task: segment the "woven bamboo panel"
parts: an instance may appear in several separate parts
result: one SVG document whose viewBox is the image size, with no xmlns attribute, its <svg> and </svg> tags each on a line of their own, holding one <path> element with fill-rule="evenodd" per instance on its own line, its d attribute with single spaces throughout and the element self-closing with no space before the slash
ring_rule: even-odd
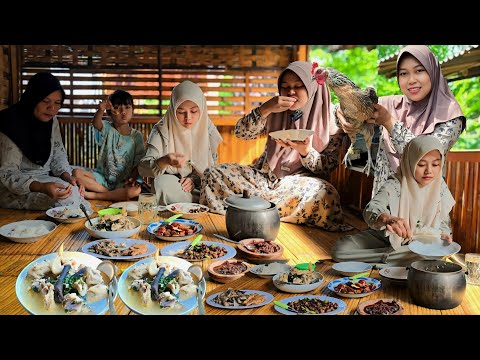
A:
<svg viewBox="0 0 480 360">
<path fill-rule="evenodd" d="M 94 140 L 94 135 L 93 128 L 90 124 L 92 118 L 67 118 L 59 117 L 60 129 L 70 164 L 73 165 L 91 168 L 95 168 L 99 149 Z M 245 140 L 239 139 L 234 135 L 232 126 L 228 126 L 216 125 L 223 138 L 223 143 L 220 144 L 218 150 L 219 157 L 218 163 L 228 163 L 233 162 L 243 164 L 251 164 L 260 156 L 263 151 L 266 140 L 266 136 L 262 136 L 254 140 Z M 140 118 L 132 121 L 132 127 L 136 129 L 142 133 L 146 141 L 154 125 L 158 120 L 158 118 Z"/>
<path fill-rule="evenodd" d="M 10 70 L 10 61 L 8 47 L 7 45 L 1 45 L 0 48 L 0 110 L 7 107 L 8 105 L 10 90 L 10 81 L 11 77 Z"/>
</svg>

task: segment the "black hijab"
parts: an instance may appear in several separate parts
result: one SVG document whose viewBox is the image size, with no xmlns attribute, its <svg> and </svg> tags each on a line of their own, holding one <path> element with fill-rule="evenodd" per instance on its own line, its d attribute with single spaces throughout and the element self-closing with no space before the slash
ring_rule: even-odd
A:
<svg viewBox="0 0 480 360">
<path fill-rule="evenodd" d="M 62 105 L 65 98 L 65 93 L 58 79 L 50 73 L 36 73 L 30 80 L 25 91 L 22 95 L 20 101 L 6 109 L 0 111 L 0 131 L 6 135 L 19 147 L 22 152 L 29 160 L 38 165 L 44 165 L 50 156 L 53 119 L 47 122 L 40 121 L 32 114 L 35 108 L 42 100 L 55 91 L 60 90 L 62 95 Z"/>
</svg>

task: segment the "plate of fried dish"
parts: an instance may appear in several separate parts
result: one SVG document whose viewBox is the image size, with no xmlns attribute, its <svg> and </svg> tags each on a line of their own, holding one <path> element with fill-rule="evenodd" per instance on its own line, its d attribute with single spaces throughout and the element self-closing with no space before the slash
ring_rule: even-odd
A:
<svg viewBox="0 0 480 360">
<path fill-rule="evenodd" d="M 147 257 L 155 253 L 157 246 L 144 240 L 125 238 L 115 238 L 111 239 L 103 239 L 90 242 L 82 246 L 81 251 L 85 253 L 102 259 L 117 260 L 124 260 L 129 261 L 142 258 Z"/>
<path fill-rule="evenodd" d="M 200 261 L 209 259 L 218 260 L 226 260 L 234 257 L 237 252 L 232 246 L 223 243 L 208 241 L 202 241 L 195 245 L 185 252 L 186 248 L 190 245 L 191 241 L 183 241 L 170 244 L 161 248 L 161 255 L 168 256 L 177 256 L 189 261 Z"/>
<path fill-rule="evenodd" d="M 232 288 L 228 288 L 227 291 L 213 294 L 206 299 L 206 303 L 210 306 L 225 309 L 238 310 L 254 308 L 263 306 L 273 301 L 274 297 L 269 293 L 258 290 L 235 290 Z"/>
<path fill-rule="evenodd" d="M 320 295 L 307 295 L 305 296 L 295 296 L 279 300 L 279 302 L 286 305 L 289 309 L 286 309 L 277 305 L 274 306 L 275 310 L 286 315 L 295 315 L 299 314 L 304 315 L 336 315 L 346 310 L 347 306 L 345 302 L 339 299 L 332 297 Z"/>
<path fill-rule="evenodd" d="M 198 234 L 203 230 L 203 226 L 199 223 L 192 220 L 186 219 L 178 219 L 173 222 L 169 224 L 165 224 L 165 220 L 160 220 L 162 221 L 152 223 L 146 227 L 148 232 L 156 237 L 161 240 L 172 241 L 172 242 L 185 240 Z"/>
<path fill-rule="evenodd" d="M 354 279 L 347 277 L 338 279 L 332 280 L 327 286 L 328 289 L 337 295 L 348 298 L 359 298 L 371 295 L 374 292 L 381 288 L 381 281 L 373 278 L 365 277 L 361 277 Z"/>
<path fill-rule="evenodd" d="M 118 287 L 119 296 L 128 308 L 138 314 L 145 315 L 179 315 L 188 314 L 198 306 L 197 297 L 197 286 L 188 270 L 192 263 L 180 258 L 169 256 L 159 256 L 157 251 L 154 256 L 137 261 L 123 272 L 119 280 Z M 198 290 L 202 297 L 205 295 L 206 284 L 206 280 L 202 279 L 198 286 Z"/>
<path fill-rule="evenodd" d="M 64 315 L 68 314 L 83 315 L 100 315 L 105 313 L 108 309 L 107 297 L 109 288 L 104 283 L 100 272 L 96 269 L 101 260 L 93 256 L 80 252 L 63 251 L 63 245 L 61 245 L 58 252 L 45 255 L 33 261 L 22 270 L 17 278 L 15 290 L 18 299 L 22 305 L 31 315 Z M 116 278 L 114 278 L 112 288 L 116 288 Z"/>
</svg>

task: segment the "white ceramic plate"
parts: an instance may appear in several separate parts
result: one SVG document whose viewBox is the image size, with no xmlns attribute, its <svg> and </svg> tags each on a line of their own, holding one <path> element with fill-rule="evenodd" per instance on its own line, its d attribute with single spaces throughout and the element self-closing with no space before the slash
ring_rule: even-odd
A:
<svg viewBox="0 0 480 360">
<path fill-rule="evenodd" d="M 21 243 L 32 243 L 37 241 L 46 236 L 56 229 L 57 225 L 51 221 L 37 220 L 24 220 L 7 224 L 0 227 L 0 235 L 5 237 L 14 242 Z M 47 228 L 44 233 L 41 233 L 41 235 L 36 235 L 32 236 L 28 235 L 32 230 L 39 227 L 39 226 L 43 226 Z M 19 231 L 25 231 L 26 236 L 22 236 L 19 234 L 13 234 L 14 230 Z"/>
<path fill-rule="evenodd" d="M 337 279 L 332 281 L 328 284 L 327 288 L 335 294 L 342 297 L 351 298 L 359 298 L 368 296 L 379 290 L 381 287 L 381 282 L 377 279 L 366 277 L 361 277 L 351 280 L 347 277 L 343 277 L 345 278 Z M 353 293 L 342 293 L 335 290 L 338 285 L 347 283 L 350 281 L 354 283 L 358 282 L 360 280 L 364 280 L 368 283 L 372 283 L 377 286 L 374 290 L 366 293 L 361 293 L 357 294 Z"/>
<path fill-rule="evenodd" d="M 345 262 L 335 263 L 331 268 L 335 270 L 344 276 L 353 276 L 367 271 L 371 269 L 372 268 L 372 264 L 364 263 L 366 262 L 351 261 L 347 261 Z"/>
<path fill-rule="evenodd" d="M 251 272 L 256 275 L 262 278 L 272 279 L 276 274 L 291 270 L 291 266 L 287 264 L 277 263 L 275 263 L 278 270 L 279 271 L 273 272 L 264 272 L 263 270 L 268 266 L 272 266 L 272 262 L 271 264 L 259 264 L 251 268 L 250 271 Z"/>
<path fill-rule="evenodd" d="M 308 295 L 304 296 L 297 296 L 286 298 L 279 300 L 279 302 L 283 303 L 288 305 L 288 303 L 303 299 L 311 299 L 315 298 L 319 299 L 323 301 L 326 300 L 338 304 L 338 308 L 330 312 L 325 313 L 313 314 L 308 314 L 306 313 L 301 315 L 335 315 L 342 312 L 346 310 L 347 306 L 345 302 L 339 299 L 327 296 L 315 295 Z M 298 313 L 290 311 L 286 309 L 282 308 L 276 305 L 274 307 L 276 311 L 286 315 L 298 315 Z"/>
<path fill-rule="evenodd" d="M 123 260 L 130 261 L 150 256 L 150 255 L 154 254 L 157 249 L 157 246 L 149 242 L 144 240 L 124 238 L 107 239 L 109 240 L 113 240 L 116 244 L 125 243 L 125 249 L 135 244 L 147 244 L 147 252 L 138 255 L 128 256 L 109 256 L 95 253 L 90 251 L 89 248 L 98 243 L 102 240 L 107 240 L 103 239 L 90 242 L 82 246 L 81 251 L 85 253 L 96 257 L 101 259 L 116 260 Z"/>
<path fill-rule="evenodd" d="M 28 289 L 32 279 L 27 277 L 29 269 L 36 263 L 41 261 L 54 259 L 59 253 L 52 253 L 43 256 L 33 261 L 23 269 L 17 278 L 15 290 L 16 290 L 16 296 L 22 305 L 30 314 L 37 315 L 64 315 L 66 314 L 60 304 L 55 304 L 53 309 L 49 310 L 45 309 L 40 295 Z M 80 252 L 74 252 L 64 251 L 63 255 L 66 257 L 75 258 L 79 263 L 84 264 L 93 268 L 97 267 L 101 260 L 93 256 Z M 87 303 L 90 308 L 98 315 L 104 314 L 108 309 L 108 303 L 106 298 L 93 303 Z M 114 282 L 111 287 L 115 289 L 116 285 Z M 113 297 L 117 297 L 115 293 Z M 116 282 L 116 277 L 113 281 Z"/>
<path fill-rule="evenodd" d="M 192 220 L 184 219 L 177 219 L 173 221 L 181 224 L 185 226 L 195 227 L 194 233 L 188 235 L 180 236 L 164 236 L 156 234 L 156 229 L 164 223 L 164 220 L 152 223 L 147 226 L 147 232 L 153 235 L 159 239 L 173 242 L 182 241 L 190 238 L 198 234 L 203 230 L 203 226 L 199 223 Z"/>
<path fill-rule="evenodd" d="M 182 218 L 189 219 L 194 219 L 199 217 L 208 212 L 209 208 L 207 206 L 196 203 L 175 203 L 166 206 L 166 209 L 173 213 L 178 214 L 182 214 Z M 197 212 L 189 212 L 191 211 L 199 211 Z"/>
<path fill-rule="evenodd" d="M 55 220 L 62 223 L 75 223 L 81 221 L 86 218 L 85 215 L 79 207 L 73 206 L 62 206 L 58 207 L 52 208 L 46 211 L 46 215 Z M 93 214 L 93 210 L 87 209 L 87 212 L 89 216 Z"/>
<path fill-rule="evenodd" d="M 170 244 L 161 248 L 160 253 L 164 256 L 176 256 L 176 254 L 184 250 L 192 241 L 184 241 L 182 242 L 178 242 Z M 226 260 L 234 257 L 237 253 L 235 249 L 231 246 L 223 243 L 208 241 L 200 241 L 208 246 L 213 245 L 223 247 L 227 250 L 226 254 L 222 256 L 217 258 L 208 259 L 188 260 L 190 261 L 194 261 L 213 260 L 217 261 L 222 260 Z"/>
<path fill-rule="evenodd" d="M 113 208 L 122 208 L 126 207 L 128 213 L 129 212 L 133 212 L 138 211 L 138 201 L 128 201 L 124 202 L 120 202 L 112 204 L 108 207 Z"/>
<path fill-rule="evenodd" d="M 290 129 L 286 130 L 282 130 L 271 132 L 269 134 L 272 138 L 277 139 L 283 140 L 284 141 L 288 139 L 292 141 L 303 141 L 309 136 L 313 134 L 314 132 L 313 130 L 303 129 Z"/>
<path fill-rule="evenodd" d="M 388 267 L 381 269 L 379 272 L 380 275 L 388 279 L 400 281 L 407 281 L 408 275 L 408 269 L 405 267 Z"/>
<path fill-rule="evenodd" d="M 180 315 L 187 314 L 196 308 L 198 303 L 195 295 L 185 300 L 179 300 L 179 304 L 183 305 L 179 308 L 171 309 L 163 309 L 153 303 L 148 306 L 144 306 L 141 302 L 140 295 L 128 288 L 134 279 L 128 276 L 129 272 L 133 269 L 133 266 L 153 261 L 154 257 L 143 259 L 128 267 L 122 274 L 118 283 L 118 293 L 121 299 L 129 309 L 138 314 L 145 315 Z M 177 268 L 187 271 L 192 264 L 186 260 L 177 257 L 165 256 L 160 256 L 159 260 L 170 264 Z M 202 298 L 205 296 L 206 280 L 203 278 L 199 285 Z"/>
<path fill-rule="evenodd" d="M 439 239 L 437 239 L 430 243 L 424 243 L 417 240 L 413 240 L 408 246 L 411 251 L 420 255 L 427 259 L 433 260 L 434 259 L 440 259 L 446 256 L 452 255 L 460 251 L 461 247 L 458 243 L 454 242 L 450 244 L 446 241 Z"/>
<path fill-rule="evenodd" d="M 261 303 L 252 305 L 242 306 L 225 306 L 221 304 L 215 302 L 213 299 L 217 297 L 221 292 L 211 295 L 206 299 L 206 303 L 211 306 L 213 307 L 232 310 L 241 310 L 259 307 L 263 306 L 273 301 L 274 297 L 269 293 L 263 291 L 257 290 L 242 290 L 240 291 L 244 291 L 246 295 L 248 295 L 254 293 L 265 296 L 265 300 Z"/>
</svg>

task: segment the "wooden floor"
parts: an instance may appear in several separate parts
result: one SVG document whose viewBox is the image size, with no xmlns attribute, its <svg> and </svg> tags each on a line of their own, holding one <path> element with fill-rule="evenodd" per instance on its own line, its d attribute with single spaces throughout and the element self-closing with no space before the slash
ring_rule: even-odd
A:
<svg viewBox="0 0 480 360">
<path fill-rule="evenodd" d="M 53 233 L 33 244 L 18 244 L 0 236 L 0 288 L 0 314 L 28 314 L 17 299 L 15 292 L 15 282 L 21 270 L 38 257 L 56 251 L 63 242 L 65 250 L 78 251 L 86 243 L 95 240 L 85 231 L 83 222 L 72 224 L 60 224 Z M 318 228 L 282 223 L 277 239 L 285 248 L 284 257 L 290 259 L 289 265 L 306 262 L 318 262 L 317 269 L 326 277 L 321 287 L 309 294 L 334 296 L 327 288 L 327 283 L 340 276 L 331 268 L 332 263 L 330 253 L 331 248 L 337 238 L 367 228 L 358 216 L 347 212 L 347 221 L 357 229 L 347 233 L 335 233 L 323 231 Z M 467 285 L 466 295 L 461 305 L 451 310 L 433 310 L 417 306 L 412 303 L 406 287 L 395 287 L 384 282 L 381 289 L 366 299 L 385 297 L 394 298 L 403 304 L 406 314 L 425 314 L 436 315 L 459 314 L 480 314 L 480 286 Z M 276 300 L 296 295 L 278 291 L 270 280 L 260 278 L 250 273 L 230 284 L 219 284 L 209 279 L 206 269 L 211 261 L 203 261 L 202 264 L 207 281 L 207 296 L 228 289 L 226 288 L 261 290 L 271 293 Z M 224 216 L 208 214 L 197 219 L 204 227 L 203 240 L 223 242 L 212 235 L 215 233 L 227 236 Z M 42 211 L 25 211 L 0 209 L 0 226 L 16 221 L 30 219 L 52 220 Z M 212 307 L 206 304 L 205 308 L 208 315 L 246 314 L 251 315 L 278 315 L 272 304 L 257 308 L 245 310 L 225 310 Z M 171 243 L 157 239 L 146 231 L 146 226 L 143 226 L 140 232 L 132 237 L 149 240 L 160 248 Z M 343 315 L 354 314 L 357 305 L 362 299 L 343 299 L 348 306 Z M 117 296 L 115 303 L 118 314 L 126 315 L 132 313 Z M 122 270 L 130 266 L 133 262 L 115 261 L 116 265 Z M 99 210 L 98 204 L 108 206 L 109 202 L 93 201 L 92 205 L 95 210 Z M 380 278 L 377 270 L 372 270 L 370 277 Z M 167 213 L 160 213 L 159 219 L 171 215 Z M 242 258 L 238 253 L 236 258 Z M 233 243 L 227 243 L 235 247 Z"/>
</svg>

